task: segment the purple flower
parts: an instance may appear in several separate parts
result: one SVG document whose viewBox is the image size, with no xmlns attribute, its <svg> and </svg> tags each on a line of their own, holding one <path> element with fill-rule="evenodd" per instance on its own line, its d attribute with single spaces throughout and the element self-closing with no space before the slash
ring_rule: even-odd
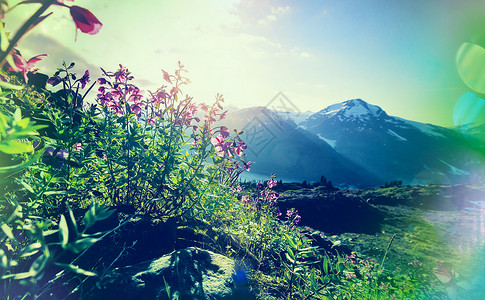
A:
<svg viewBox="0 0 485 300">
<path fill-rule="evenodd" d="M 81 88 L 84 89 L 86 85 L 89 81 L 90 80 L 89 77 L 89 70 L 86 70 L 84 74 L 79 80 L 79 81 L 81 84 Z"/>
<path fill-rule="evenodd" d="M 44 155 L 47 156 L 53 156 L 54 150 L 54 148 L 52 147 L 47 147 L 45 150 Z"/>
<path fill-rule="evenodd" d="M 97 80 L 99 84 L 104 85 L 102 84 L 107 84 L 108 83 L 105 78 L 98 78 Z"/>
<path fill-rule="evenodd" d="M 54 76 L 49 78 L 47 81 L 47 83 L 52 84 L 50 85 L 55 86 L 62 82 L 62 80 L 58 75 L 54 75 Z"/>
<path fill-rule="evenodd" d="M 60 150 L 56 151 L 55 152 L 53 147 L 47 147 L 45 150 L 44 155 L 41 161 L 45 164 L 50 165 L 54 168 L 61 169 L 64 165 L 64 163 L 67 159 L 69 155 L 69 152 L 65 150 Z"/>
<path fill-rule="evenodd" d="M 128 73 L 127 75 L 128 70 L 127 68 L 120 65 L 120 69 L 116 72 L 114 73 L 115 81 L 118 82 L 125 82 L 127 78 Z"/>
<path fill-rule="evenodd" d="M 271 179 L 267 181 L 267 184 L 269 188 L 273 188 L 277 185 L 277 181 L 273 179 Z"/>
<path fill-rule="evenodd" d="M 260 182 L 256 183 L 256 186 L 260 188 L 261 186 L 262 188 L 262 184 L 263 183 Z"/>
<path fill-rule="evenodd" d="M 61 160 L 66 160 L 68 157 L 69 156 L 69 152 L 66 150 L 59 150 L 56 154 L 57 157 Z"/>
<path fill-rule="evenodd" d="M 227 151 L 230 145 L 230 143 L 227 143 L 224 138 L 221 134 L 220 134 L 215 137 L 213 137 L 211 138 L 211 142 L 215 147 L 218 156 L 223 157 Z"/>
<path fill-rule="evenodd" d="M 241 201 L 245 204 L 249 204 L 251 201 L 251 199 L 247 196 L 242 196 Z"/>
<path fill-rule="evenodd" d="M 279 217 L 282 215 L 282 214 L 279 207 L 277 207 L 277 212 L 276 216 Z"/>
<path fill-rule="evenodd" d="M 163 75 L 163 79 L 169 83 L 172 84 L 169 73 L 165 71 L 162 69 Z"/>
</svg>

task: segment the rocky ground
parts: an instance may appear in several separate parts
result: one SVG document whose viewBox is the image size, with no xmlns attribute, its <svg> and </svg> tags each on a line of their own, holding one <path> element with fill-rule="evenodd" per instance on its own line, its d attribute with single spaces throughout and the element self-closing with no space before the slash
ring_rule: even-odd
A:
<svg viewBox="0 0 485 300">
<path fill-rule="evenodd" d="M 470 276 L 474 272 L 471 267 L 478 252 L 485 245 L 485 211 L 483 207 L 485 200 L 485 193 L 478 188 L 461 185 L 457 186 L 432 185 L 422 186 L 397 186 L 388 188 L 349 190 L 328 190 L 316 188 L 298 188 L 298 186 L 280 186 L 280 204 L 283 208 L 294 207 L 298 209 L 302 217 L 302 225 L 323 231 L 332 240 L 350 248 L 364 256 L 377 259 L 380 263 L 393 236 L 394 238 L 387 254 L 384 267 L 390 270 L 407 267 L 409 262 L 416 260 L 423 262 L 423 267 L 431 271 L 437 260 L 447 263 L 459 273 Z"/>
</svg>

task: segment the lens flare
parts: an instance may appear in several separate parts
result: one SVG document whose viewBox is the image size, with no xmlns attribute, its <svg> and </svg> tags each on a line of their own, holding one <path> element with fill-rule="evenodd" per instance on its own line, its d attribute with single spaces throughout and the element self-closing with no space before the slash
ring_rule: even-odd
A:
<svg viewBox="0 0 485 300">
<path fill-rule="evenodd" d="M 485 100 L 480 98 L 475 94 L 470 92 L 466 92 L 459 98 L 454 107 L 453 112 L 453 121 L 455 126 L 462 129 L 462 131 L 484 124 L 485 124 Z"/>
<path fill-rule="evenodd" d="M 475 44 L 469 43 L 463 43 L 460 47 L 457 54 L 456 61 L 458 72 L 461 78 L 466 85 L 477 92 L 481 93 L 485 93 L 485 49 Z"/>
</svg>

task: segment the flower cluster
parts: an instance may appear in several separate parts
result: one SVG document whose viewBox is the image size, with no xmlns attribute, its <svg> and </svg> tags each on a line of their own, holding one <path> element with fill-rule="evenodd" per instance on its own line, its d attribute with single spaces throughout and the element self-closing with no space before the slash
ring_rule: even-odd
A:
<svg viewBox="0 0 485 300">
<path fill-rule="evenodd" d="M 211 142 L 214 146 L 217 152 L 217 155 L 221 157 L 227 156 L 231 156 L 234 154 L 239 156 L 243 156 L 243 151 L 248 148 L 242 140 L 236 141 L 225 140 L 230 135 L 227 127 L 221 125 L 218 135 L 211 138 Z M 249 166 L 246 168 L 249 168 L 250 164 Z"/>
<path fill-rule="evenodd" d="M 301 220 L 301 216 L 299 214 L 297 209 L 292 208 L 289 210 L 287 210 L 286 216 L 289 222 L 295 225 L 297 225 L 299 224 Z"/>
<path fill-rule="evenodd" d="M 120 69 L 115 72 L 107 72 L 102 69 L 103 73 L 108 79 L 104 78 L 100 78 L 96 81 L 101 85 L 98 89 L 99 93 L 97 95 L 100 105 L 105 106 L 113 113 L 119 116 L 125 115 L 127 112 L 127 108 L 131 112 L 138 118 L 140 118 L 142 114 L 142 109 L 146 108 L 146 103 L 142 101 L 143 99 L 143 91 L 134 85 L 127 82 L 134 78 L 130 73 L 127 68 L 120 65 Z M 115 79 L 112 83 L 109 79 Z"/>
<path fill-rule="evenodd" d="M 56 150 L 52 147 L 47 147 L 45 150 L 44 155 L 42 159 L 42 161 L 44 164 L 52 166 L 53 168 L 60 169 L 64 166 L 64 164 L 69 156 L 69 152 L 65 150 Z"/>
<path fill-rule="evenodd" d="M 48 79 L 47 81 L 50 85 L 55 86 L 63 82 L 64 88 L 68 89 L 72 89 L 77 83 L 77 87 L 81 87 L 83 90 L 90 81 L 90 75 L 89 70 L 85 70 L 83 76 L 79 78 L 73 73 L 68 70 L 72 69 L 75 65 L 74 61 L 68 66 L 64 63 L 63 65 L 64 69 L 58 69 L 53 76 Z M 60 77 L 61 73 L 65 73 L 65 76 Z M 75 81 L 71 83 L 71 79 Z"/>
<path fill-rule="evenodd" d="M 237 187 L 231 187 L 230 189 L 232 193 L 238 193 L 242 192 L 244 188 L 239 185 L 235 186 Z"/>
</svg>

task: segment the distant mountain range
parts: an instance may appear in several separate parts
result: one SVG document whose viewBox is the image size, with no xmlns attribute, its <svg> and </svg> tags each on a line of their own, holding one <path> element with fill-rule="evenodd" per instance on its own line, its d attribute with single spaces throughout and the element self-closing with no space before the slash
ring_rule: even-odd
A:
<svg viewBox="0 0 485 300">
<path fill-rule="evenodd" d="M 459 130 L 411 121 L 387 115 L 385 111 L 360 99 L 354 99 L 329 106 L 314 114 L 303 113 L 294 118 L 294 114 L 271 110 L 265 107 L 256 107 L 230 111 L 225 122 L 225 126 L 244 130 L 243 138 L 248 145 L 247 159 L 254 161 L 252 172 L 269 176 L 274 172 L 278 177 L 312 181 L 318 181 L 323 174 L 336 185 L 354 186 L 365 186 L 382 185 L 385 181 L 400 180 L 407 184 L 443 183 L 468 183 L 484 175 L 484 157 L 480 154 L 481 146 L 477 137 L 485 128 L 473 128 L 464 133 Z"/>
</svg>

